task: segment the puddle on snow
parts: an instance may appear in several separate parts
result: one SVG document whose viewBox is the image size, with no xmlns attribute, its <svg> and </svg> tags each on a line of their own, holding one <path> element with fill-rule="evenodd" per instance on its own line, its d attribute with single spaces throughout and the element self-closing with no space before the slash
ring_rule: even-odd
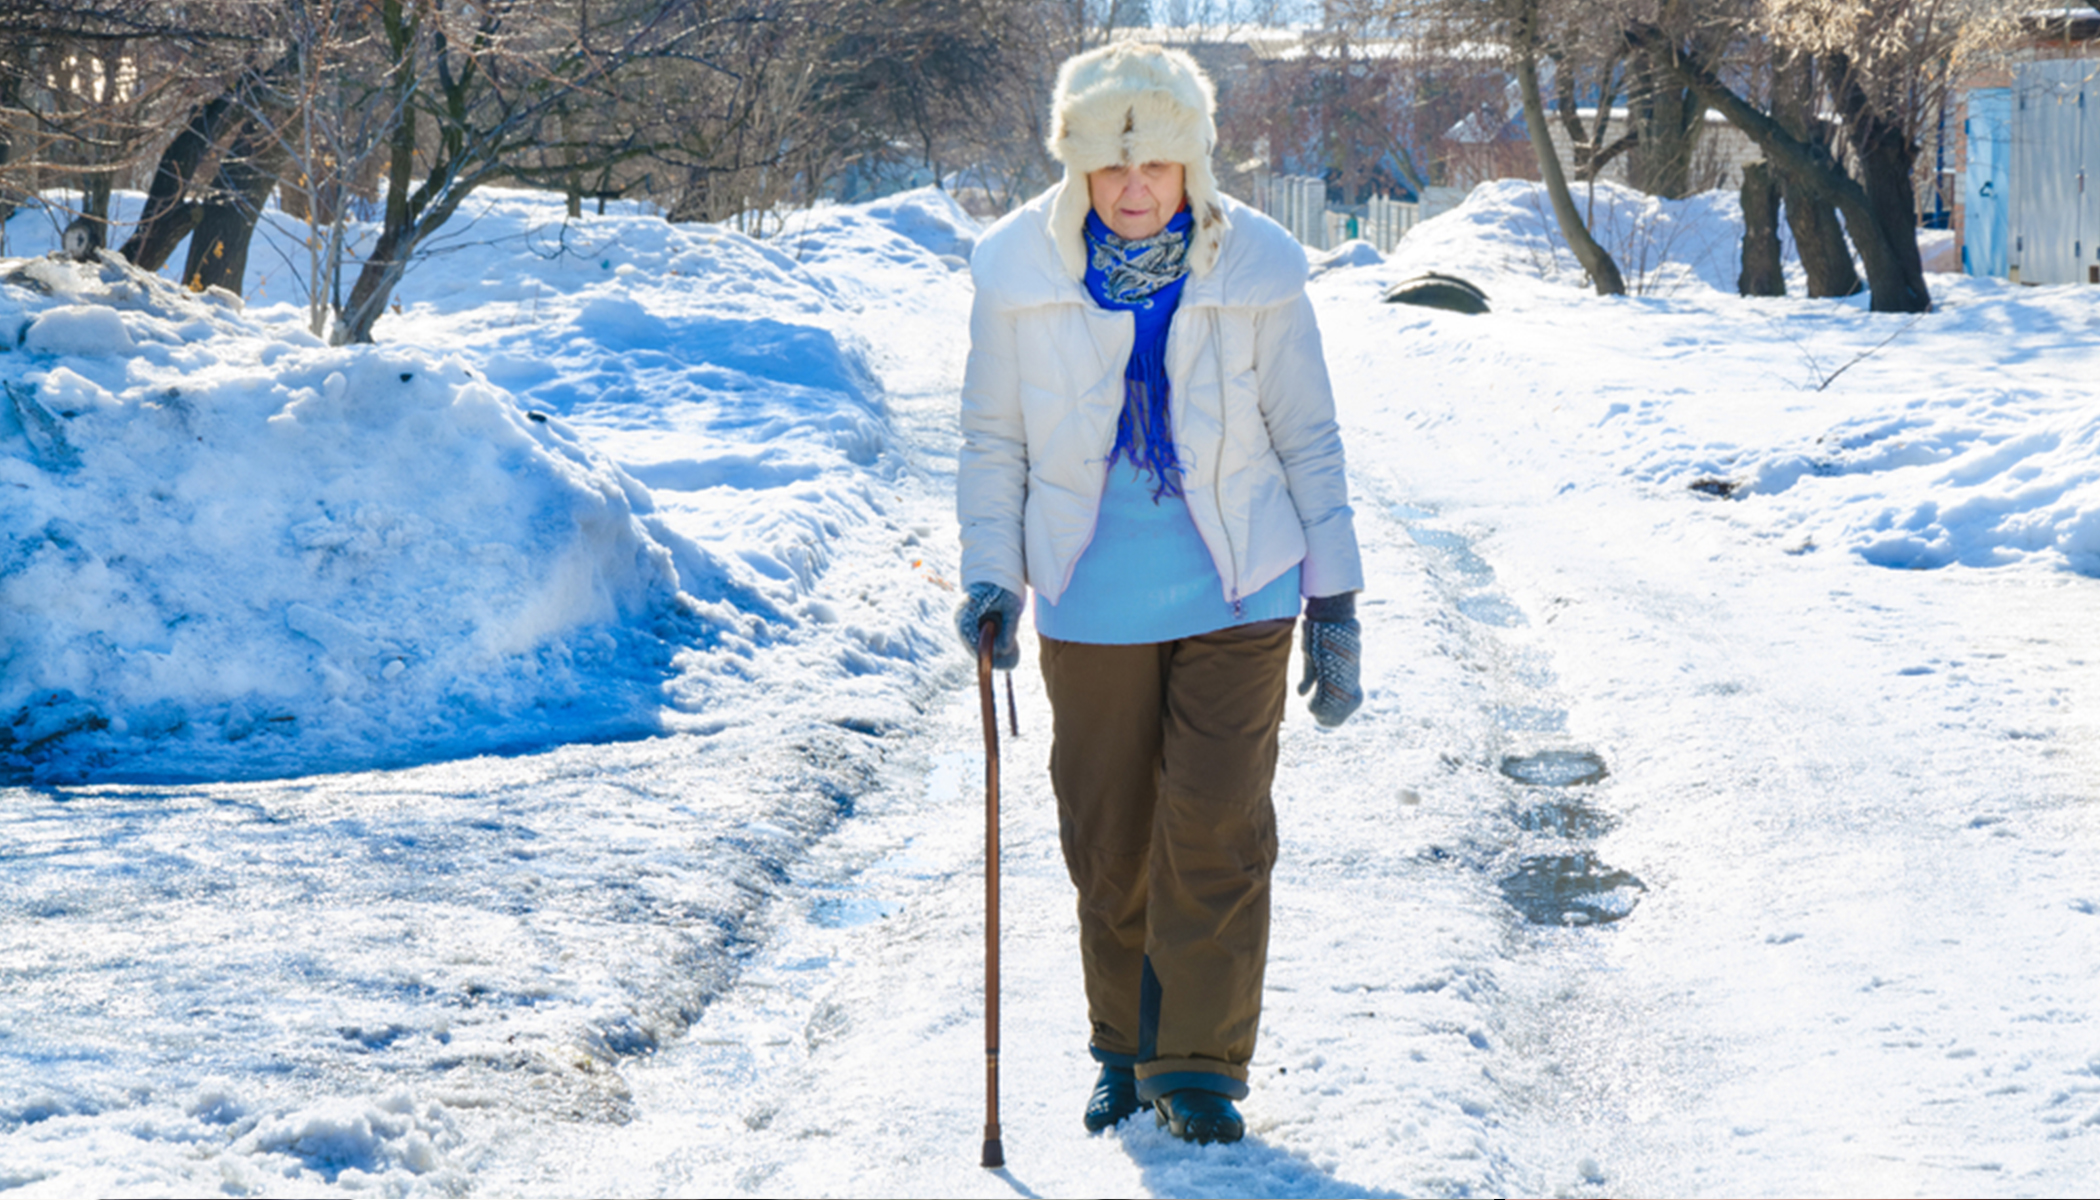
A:
<svg viewBox="0 0 2100 1200">
<path fill-rule="evenodd" d="M 1572 839 L 1595 838 L 1610 831 L 1618 824 L 1614 817 L 1572 798 L 1556 798 L 1525 806 L 1513 807 L 1512 821 L 1525 832 L 1546 833 Z"/>
<path fill-rule="evenodd" d="M 1530 856 L 1521 861 L 1516 871 L 1498 882 L 1507 900 L 1530 922 L 1547 925 L 1587 925 L 1614 922 L 1631 914 L 1645 885 L 1633 874 L 1604 865 L 1588 852 L 1571 855 Z"/>
<path fill-rule="evenodd" d="M 1528 625 L 1528 619 L 1517 605 L 1499 593 L 1488 592 L 1462 597 L 1454 605 L 1461 614 L 1480 623 L 1503 628 L 1510 628 Z"/>
<path fill-rule="evenodd" d="M 1608 768 L 1600 756 L 1589 750 L 1545 750 L 1532 755 L 1504 756 L 1500 768 L 1502 774 L 1519 782 L 1542 787 L 1570 787 L 1594 784 L 1607 777 Z"/>
<path fill-rule="evenodd" d="M 1425 529 L 1408 526 L 1406 531 L 1417 544 L 1434 553 L 1471 586 L 1483 586 L 1494 579 L 1494 570 L 1474 549 L 1471 542 L 1461 535 L 1443 530 Z"/>
<path fill-rule="evenodd" d="M 886 918 L 896 911 L 896 905 L 871 897 L 863 896 L 843 896 L 820 899 L 811 907 L 810 922 L 823 928 L 838 929 L 853 928 Z"/>
<path fill-rule="evenodd" d="M 1568 715 L 1563 709 L 1537 705 L 1499 705 L 1491 710 L 1493 718 L 1501 729 L 1514 733 L 1565 733 Z"/>
<path fill-rule="evenodd" d="M 1525 857 L 1498 884 L 1511 906 L 1533 923 L 1557 926 L 1607 924 L 1631 914 L 1646 886 L 1634 875 L 1599 862 L 1590 851 Z M 1427 553 L 1452 607 L 1467 620 L 1503 630 L 1530 625 L 1524 610 L 1494 587 L 1497 574 L 1465 535 L 1416 524 L 1436 515 L 1432 510 L 1397 503 L 1392 510 L 1412 540 Z M 1499 692 L 1503 702 L 1488 709 L 1496 726 L 1526 742 L 1539 739 L 1522 735 L 1566 735 L 1568 711 L 1551 703 L 1556 678 L 1547 656 L 1535 647 L 1503 648 L 1509 652 Z M 1605 834 L 1616 824 L 1610 815 L 1586 804 L 1582 794 L 1514 793 L 1508 814 L 1521 830 L 1578 842 Z M 1603 781 L 1609 773 L 1603 758 L 1591 750 L 1565 749 L 1502 757 L 1500 774 L 1527 788 L 1562 789 L 1583 788 Z M 1431 846 L 1427 855 L 1440 861 L 1452 858 L 1450 851 Z"/>
</svg>

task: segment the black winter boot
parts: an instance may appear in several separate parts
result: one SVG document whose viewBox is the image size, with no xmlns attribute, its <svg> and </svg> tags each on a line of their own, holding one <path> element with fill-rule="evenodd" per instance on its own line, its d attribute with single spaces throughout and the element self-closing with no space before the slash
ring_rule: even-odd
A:
<svg viewBox="0 0 2100 1200">
<path fill-rule="evenodd" d="M 1089 1133 L 1097 1133 L 1114 1126 L 1136 1113 L 1142 1105 L 1137 1094 L 1136 1078 L 1132 1068 L 1104 1064 L 1087 1106 L 1084 1119 Z"/>
<path fill-rule="evenodd" d="M 1159 1097 L 1155 1102 L 1158 1123 L 1166 1126 L 1175 1137 L 1200 1144 L 1238 1142 L 1244 1135 L 1244 1124 L 1231 1099 L 1217 1093 L 1195 1088 L 1184 1088 Z"/>
</svg>

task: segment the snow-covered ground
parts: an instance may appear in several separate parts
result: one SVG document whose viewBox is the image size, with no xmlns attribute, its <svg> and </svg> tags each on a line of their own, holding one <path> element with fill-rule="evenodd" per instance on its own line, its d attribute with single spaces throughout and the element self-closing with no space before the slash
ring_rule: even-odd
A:
<svg viewBox="0 0 2100 1200">
<path fill-rule="evenodd" d="M 445 255 L 417 267 L 373 348 L 332 351 L 300 333 L 286 226 L 247 311 L 96 268 L 0 262 L 0 352 L 4 611 L 0 823 L 0 1189 L 41 1194 L 2075 1194 L 2100 1171 L 2100 632 L 2100 349 L 2092 295 L 1936 275 L 1934 314 L 1870 315 L 1863 302 L 1737 299 L 1726 197 L 1663 205 L 1600 188 L 1600 221 L 1640 295 L 1589 296 L 1527 185 L 1497 185 L 1415 232 L 1388 262 L 1350 250 L 1313 283 L 1341 407 L 1365 552 L 1366 708 L 1338 732 L 1288 718 L 1277 794 L 1284 844 L 1265 1020 L 1244 1144 L 1195 1150 L 1139 1121 L 1090 1139 L 1077 1120 L 1090 1079 L 1071 907 L 1042 768 L 1048 712 L 1027 668 L 1005 775 L 1004 1172 L 975 1165 L 982 1133 L 980 737 L 967 660 L 950 642 L 954 417 L 972 225 L 937 194 L 814 213 L 767 243 L 624 212 L 560 226 L 557 205 L 499 193 Z M 1385 285 L 1433 268 L 1479 283 L 1494 311 L 1476 317 L 1377 302 Z M 7 231 L 14 254 L 46 235 L 22 216 Z"/>
</svg>

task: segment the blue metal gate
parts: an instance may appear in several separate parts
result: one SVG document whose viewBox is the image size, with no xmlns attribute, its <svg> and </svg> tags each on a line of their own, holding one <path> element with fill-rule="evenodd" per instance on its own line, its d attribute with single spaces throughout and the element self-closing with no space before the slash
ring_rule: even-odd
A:
<svg viewBox="0 0 2100 1200">
<path fill-rule="evenodd" d="M 2011 182 L 2012 92 L 2010 88 L 1977 89 L 1968 93 L 1965 126 L 1967 157 L 1964 179 L 1963 270 L 1971 276 L 2005 277 L 2008 263 L 2009 194 Z"/>
</svg>

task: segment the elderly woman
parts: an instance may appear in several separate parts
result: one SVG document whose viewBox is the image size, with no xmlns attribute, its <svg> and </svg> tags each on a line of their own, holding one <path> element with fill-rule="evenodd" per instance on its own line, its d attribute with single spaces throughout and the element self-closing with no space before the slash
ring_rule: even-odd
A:
<svg viewBox="0 0 2100 1200">
<path fill-rule="evenodd" d="M 1219 193 L 1212 173 L 1214 89 L 1187 54 L 1126 41 L 1081 54 L 1063 64 L 1053 100 L 1051 151 L 1065 166 L 1063 182 L 1003 219 L 982 237 L 972 265 L 976 291 L 962 404 L 959 500 L 966 593 L 957 627 L 974 651 L 980 621 L 1000 621 L 995 665 L 1017 664 L 1016 627 L 1030 587 L 1054 729 L 1050 767 L 1067 867 L 1077 890 L 1092 1055 L 1102 1066 L 1084 1121 L 1099 1132 L 1150 1104 L 1175 1136 L 1198 1142 L 1237 1141 L 1260 1013 L 1276 838 L 1271 798 L 1293 625 L 1304 597 L 1305 692 L 1322 724 L 1337 725 L 1359 705 L 1354 594 L 1363 585 L 1337 424 L 1299 246 L 1279 225 Z"/>
</svg>

